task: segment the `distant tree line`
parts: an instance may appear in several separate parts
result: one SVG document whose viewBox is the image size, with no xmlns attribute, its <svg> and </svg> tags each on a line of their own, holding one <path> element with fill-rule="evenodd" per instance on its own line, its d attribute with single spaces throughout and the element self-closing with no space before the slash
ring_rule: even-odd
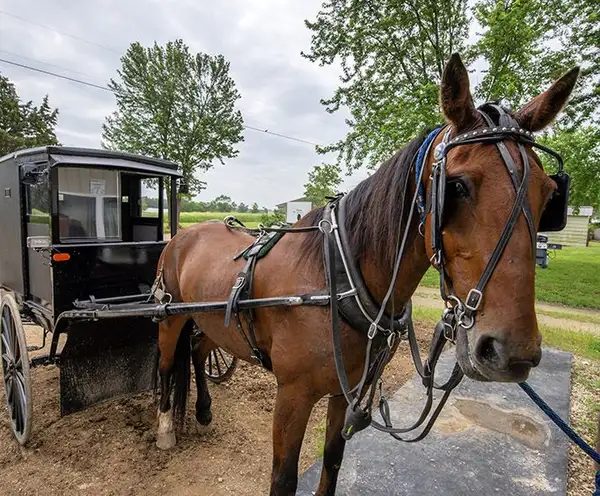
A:
<svg viewBox="0 0 600 496">
<path fill-rule="evenodd" d="M 210 201 L 196 201 L 184 197 L 181 200 L 180 211 L 185 212 L 224 212 L 255 213 L 268 213 L 267 208 L 261 207 L 255 202 L 251 205 L 247 205 L 242 202 L 238 204 L 232 200 L 229 196 L 221 195 Z M 158 198 L 143 197 L 143 204 L 145 208 L 154 208 L 158 207 Z"/>
</svg>

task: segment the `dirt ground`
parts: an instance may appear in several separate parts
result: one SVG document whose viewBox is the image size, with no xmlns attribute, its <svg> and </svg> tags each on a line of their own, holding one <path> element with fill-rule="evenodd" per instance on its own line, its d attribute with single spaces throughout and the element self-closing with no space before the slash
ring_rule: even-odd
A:
<svg viewBox="0 0 600 496">
<path fill-rule="evenodd" d="M 230 381 L 221 385 L 210 385 L 213 402 L 213 420 L 211 432 L 198 435 L 193 424 L 194 387 L 189 402 L 188 420 L 175 448 L 164 453 L 155 447 L 156 411 L 150 392 L 112 401 L 61 418 L 59 412 L 59 370 L 54 365 L 32 369 L 34 406 L 32 435 L 26 448 L 21 448 L 13 438 L 7 413 L 0 412 L 0 493 L 6 495 L 68 494 L 111 495 L 255 495 L 268 493 L 271 463 L 271 424 L 275 395 L 275 382 L 272 375 L 255 366 L 240 364 Z M 322 442 L 326 402 L 324 398 L 315 407 L 306 434 L 299 470 L 304 471 L 319 455 L 319 446 Z M 388 391 L 395 391 L 415 373 L 405 342 L 385 371 L 385 384 Z M 422 328 L 418 330 L 422 349 L 431 335 L 431 330 Z M 5 402 L 2 389 L 1 405 Z"/>
</svg>

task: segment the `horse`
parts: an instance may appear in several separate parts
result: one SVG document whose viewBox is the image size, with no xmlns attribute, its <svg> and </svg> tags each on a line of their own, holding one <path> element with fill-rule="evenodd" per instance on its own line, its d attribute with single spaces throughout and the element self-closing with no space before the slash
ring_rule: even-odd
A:
<svg viewBox="0 0 600 496">
<path fill-rule="evenodd" d="M 434 184 L 436 157 L 430 151 L 424 156 L 421 180 L 413 175 L 414 156 L 421 150 L 426 136 L 416 137 L 346 195 L 344 223 L 353 260 L 375 302 L 384 302 L 392 274 L 397 268 L 388 307 L 405 308 L 430 264 L 437 267 L 443 258 L 444 287 L 458 302 L 475 296 L 476 318 L 460 329 L 456 337 L 456 358 L 465 376 L 480 381 L 521 382 L 541 360 L 541 339 L 534 306 L 535 244 L 532 240 L 545 208 L 557 186 L 543 170 L 540 159 L 528 142 L 523 145 L 504 137 L 500 139 L 515 169 L 525 177 L 526 194 L 521 194 L 522 208 L 513 213 L 519 195 L 496 142 L 480 141 L 448 150 L 444 170 L 443 218 L 436 220 L 433 207 L 423 211 L 424 219 L 406 214 L 419 188 L 430 198 Z M 341 389 L 328 328 L 335 317 L 329 307 L 288 307 L 258 308 L 253 311 L 256 345 L 264 359 L 260 362 L 276 376 L 277 392 L 273 417 L 271 495 L 296 494 L 299 456 L 311 410 L 318 400 L 328 395 L 326 438 L 318 495 L 334 494 L 346 442 L 342 434 L 347 403 Z M 190 381 L 190 358 L 195 370 L 197 390 L 195 420 L 204 427 L 212 421 L 211 401 L 204 373 L 205 358 L 217 346 L 254 365 L 256 357 L 235 324 L 225 327 L 222 312 L 171 316 L 160 322 L 158 339 L 160 392 L 156 445 L 165 450 L 175 445 L 177 427 L 183 420 Z M 222 222 L 205 222 L 178 232 L 164 248 L 157 271 L 173 302 L 222 301 L 228 297 L 244 262 L 233 258 L 255 239 L 247 233 L 232 229 Z M 307 228 L 304 232 L 284 235 L 256 266 L 251 290 L 254 298 L 314 293 L 327 288 L 322 232 L 307 229 L 323 222 L 325 207 L 312 210 L 292 227 Z M 490 124 L 473 103 L 467 71 L 458 54 L 453 54 L 446 64 L 440 86 L 440 105 L 446 122 L 431 144 L 431 149 L 488 129 Z M 547 127 L 565 106 L 577 80 L 580 68 L 575 67 L 517 111 L 509 114 L 527 137 Z M 350 385 L 357 383 L 361 377 L 368 336 L 343 319 L 338 326 L 344 365 Z M 406 233 L 406 245 L 398 267 L 394 267 L 399 229 Z M 472 292 L 493 258 L 494 264 L 482 291 Z M 436 231 L 444 249 L 436 254 Z M 513 220 L 508 237 L 504 231 L 510 216 Z M 501 239 L 504 245 L 498 256 L 496 249 Z M 525 175 L 525 162 L 533 164 Z"/>
</svg>

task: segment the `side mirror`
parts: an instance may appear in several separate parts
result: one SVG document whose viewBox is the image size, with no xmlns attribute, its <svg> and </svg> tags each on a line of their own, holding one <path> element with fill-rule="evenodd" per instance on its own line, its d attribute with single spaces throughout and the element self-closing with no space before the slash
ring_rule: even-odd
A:
<svg viewBox="0 0 600 496">
<path fill-rule="evenodd" d="M 43 165 L 37 164 L 26 164 L 21 166 L 21 180 L 23 184 L 28 185 L 34 185 L 46 180 L 46 176 L 48 172 L 48 169 L 44 163 Z"/>
</svg>

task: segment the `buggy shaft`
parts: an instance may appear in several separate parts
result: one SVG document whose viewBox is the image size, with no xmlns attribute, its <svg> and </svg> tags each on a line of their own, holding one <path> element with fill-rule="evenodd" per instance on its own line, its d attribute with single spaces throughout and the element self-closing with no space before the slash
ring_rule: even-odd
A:
<svg viewBox="0 0 600 496">
<path fill-rule="evenodd" d="M 220 302 L 188 303 L 148 304 L 130 305 L 126 308 L 113 308 L 109 305 L 105 305 L 100 308 L 75 310 L 63 312 L 58 319 L 96 320 L 116 318 L 139 317 L 146 317 L 162 319 L 172 315 L 182 315 L 225 310 L 227 306 L 227 301 Z M 240 300 L 237 305 L 240 310 L 244 309 L 278 307 L 289 307 L 306 305 L 315 306 L 324 306 L 329 304 L 329 294 L 310 295 L 277 297 Z"/>
</svg>

